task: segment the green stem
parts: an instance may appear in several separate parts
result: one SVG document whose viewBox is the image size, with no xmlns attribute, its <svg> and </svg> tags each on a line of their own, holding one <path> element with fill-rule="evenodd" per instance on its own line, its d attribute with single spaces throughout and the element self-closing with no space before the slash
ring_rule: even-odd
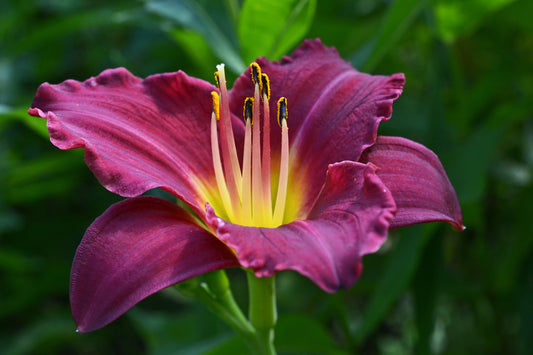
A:
<svg viewBox="0 0 533 355">
<path fill-rule="evenodd" d="M 255 331 L 242 312 L 235 300 L 231 291 L 226 273 L 222 270 L 218 270 L 204 275 L 205 283 L 200 284 L 198 288 L 194 291 L 194 296 L 203 303 L 214 313 L 224 321 L 238 334 L 248 343 L 255 338 Z"/>
<path fill-rule="evenodd" d="M 276 353 L 273 343 L 274 337 L 274 328 L 277 316 L 276 310 L 274 278 L 257 278 L 249 271 L 248 276 L 250 298 L 250 320 L 246 319 L 240 308 L 235 301 L 225 271 L 220 270 L 203 275 L 204 282 L 199 282 L 197 278 L 181 283 L 178 287 L 183 293 L 191 295 L 203 303 L 215 314 L 228 324 L 245 342 L 253 355 L 275 355 Z"/>
<path fill-rule="evenodd" d="M 275 355 L 276 353 L 273 342 L 274 340 L 274 329 L 277 319 L 276 297 L 274 277 L 257 278 L 251 271 L 247 272 L 249 288 L 249 318 L 252 325 L 257 330 L 257 339 L 259 347 L 257 354 L 266 355 Z"/>
</svg>

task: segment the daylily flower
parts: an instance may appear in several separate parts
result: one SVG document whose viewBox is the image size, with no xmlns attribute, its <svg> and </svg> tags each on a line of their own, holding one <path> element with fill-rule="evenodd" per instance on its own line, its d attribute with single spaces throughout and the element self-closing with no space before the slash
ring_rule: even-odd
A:
<svg viewBox="0 0 533 355">
<path fill-rule="evenodd" d="M 68 80 L 58 85 L 43 84 L 38 90 L 29 113 L 46 119 L 52 143 L 61 149 L 85 148 L 85 162 L 107 190 L 128 198 L 112 206 L 93 222 L 85 234 L 73 261 L 70 289 L 72 311 L 79 330 L 90 331 L 108 324 L 146 297 L 170 285 L 213 270 L 235 267 L 252 269 L 257 277 L 269 277 L 281 270 L 294 270 L 309 278 L 327 292 L 350 287 L 361 274 L 361 256 L 378 250 L 385 240 L 389 229 L 430 221 L 446 221 L 459 230 L 463 228 L 460 207 L 455 193 L 437 156 L 423 146 L 403 138 L 377 136 L 378 123 L 391 117 L 393 101 L 402 93 L 404 75 L 374 76 L 359 72 L 318 40 L 310 40 L 303 43 L 291 56 L 274 63 L 260 57 L 227 91 L 223 64 L 217 67 L 216 86 L 181 72 L 154 75 L 142 80 L 122 68 L 108 70 L 83 82 Z M 189 212 L 166 199 L 139 195 L 153 188 L 162 188 L 182 200 L 194 213 Z"/>
</svg>

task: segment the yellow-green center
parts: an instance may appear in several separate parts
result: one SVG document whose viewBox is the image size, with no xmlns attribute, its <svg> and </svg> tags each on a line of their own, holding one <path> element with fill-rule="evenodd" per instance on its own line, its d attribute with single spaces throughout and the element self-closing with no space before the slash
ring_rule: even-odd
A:
<svg viewBox="0 0 533 355">
<path fill-rule="evenodd" d="M 278 120 L 281 131 L 281 153 L 279 159 L 279 171 L 275 199 L 271 184 L 270 107 L 270 88 L 268 76 L 261 72 L 259 65 L 254 62 L 251 66 L 251 79 L 255 85 L 254 96 L 245 99 L 243 113 L 245 124 L 245 131 L 242 166 L 239 162 L 231 122 L 224 68 L 223 64 L 217 66 L 217 71 L 215 75 L 220 91 L 220 95 L 213 91 L 213 111 L 211 121 L 211 140 L 213 163 L 218 191 L 221 202 L 217 214 L 226 216 L 230 222 L 246 226 L 267 227 L 273 228 L 282 224 L 286 206 L 289 165 L 289 142 L 287 122 L 287 98 L 281 97 L 278 102 Z M 261 114 L 261 102 L 263 110 Z"/>
</svg>

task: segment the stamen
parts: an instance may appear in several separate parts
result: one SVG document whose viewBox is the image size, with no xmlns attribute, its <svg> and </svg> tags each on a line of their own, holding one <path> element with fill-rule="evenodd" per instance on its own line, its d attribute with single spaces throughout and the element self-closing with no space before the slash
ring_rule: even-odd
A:
<svg viewBox="0 0 533 355">
<path fill-rule="evenodd" d="M 230 220 L 234 218 L 232 206 L 230 196 L 227 187 L 222 167 L 222 163 L 220 157 L 217 128 L 217 120 L 216 113 L 213 111 L 211 121 L 211 144 L 212 152 L 213 164 L 217 186 L 222 200 L 223 205 Z"/>
<path fill-rule="evenodd" d="M 270 84 L 268 76 L 261 72 L 259 65 L 254 62 L 251 66 L 251 78 L 254 83 L 254 96 L 245 99 L 243 110 L 243 115 L 245 123 L 245 131 L 242 164 L 242 172 L 237 157 L 234 135 L 232 129 L 227 90 L 223 64 L 217 66 L 215 77 L 221 93 L 212 92 L 213 108 L 211 123 L 211 138 L 213 162 L 217 186 L 220 194 L 220 199 L 229 221 L 247 226 L 276 227 L 282 224 L 285 214 L 289 166 L 289 141 L 287 119 L 287 100 L 284 96 L 278 100 L 277 120 L 281 128 L 281 151 L 278 183 L 275 204 L 272 197 L 271 176 L 271 168 L 270 125 L 273 120 L 270 119 Z M 261 102 L 263 115 L 261 121 Z"/>
<path fill-rule="evenodd" d="M 288 115 L 287 108 L 287 101 L 285 97 L 281 97 L 278 101 L 278 123 L 281 128 L 282 126 L 282 120 L 284 119 L 286 120 Z"/>
<path fill-rule="evenodd" d="M 261 87 L 262 99 L 266 98 L 268 101 L 270 98 L 270 88 L 269 79 L 266 73 L 261 73 L 261 82 L 262 86 Z"/>
<path fill-rule="evenodd" d="M 214 74 L 215 79 L 217 87 L 221 88 L 220 87 L 220 80 L 219 73 L 217 70 Z M 217 68 L 218 70 L 218 65 Z"/>
<path fill-rule="evenodd" d="M 265 209 L 270 217 L 272 214 L 272 203 L 271 188 L 270 173 L 271 175 L 270 160 L 271 151 L 270 142 L 270 106 L 269 108 L 270 90 L 269 79 L 266 73 L 262 73 L 261 76 L 262 87 L 261 94 L 262 92 L 263 112 L 263 133 L 262 168 L 262 199 L 266 204 Z"/>
<path fill-rule="evenodd" d="M 279 181 L 276 201 L 273 219 L 274 226 L 278 226 L 282 224 L 284 215 L 287 192 L 288 175 L 289 167 L 289 142 L 287 120 L 288 115 L 287 108 L 287 99 L 283 97 L 278 100 L 278 121 L 282 130 L 280 169 Z"/>
<path fill-rule="evenodd" d="M 260 66 L 255 62 L 252 62 L 250 66 L 251 68 L 251 77 L 254 84 L 257 85 L 262 89 L 261 70 Z"/>
<path fill-rule="evenodd" d="M 246 98 L 243 112 L 245 123 L 245 134 L 243 154 L 243 164 L 242 187 L 242 203 L 244 223 L 246 225 L 252 225 L 252 207 L 251 203 L 252 199 L 251 193 L 251 129 L 253 118 L 253 107 L 254 103 L 253 98 Z"/>
<path fill-rule="evenodd" d="M 245 122 L 248 120 L 250 120 L 253 125 L 253 118 L 254 102 L 254 98 L 248 97 L 245 99 L 245 103 L 243 111 L 243 115 Z"/>
<path fill-rule="evenodd" d="M 215 75 L 220 91 L 220 105 L 223 107 L 219 114 L 221 115 L 221 121 L 220 129 L 222 145 L 222 157 L 224 160 L 224 170 L 230 195 L 234 204 L 240 204 L 240 192 L 242 188 L 242 178 L 235 145 L 235 141 L 231 123 L 231 118 L 225 77 L 224 64 L 221 64 L 216 66 L 218 70 Z"/>
<path fill-rule="evenodd" d="M 214 91 L 212 93 L 211 91 L 213 106 L 213 112 L 215 115 L 217 122 L 220 118 L 220 111 L 219 107 L 220 103 L 220 99 L 218 93 Z"/>
<path fill-rule="evenodd" d="M 255 122 L 252 126 L 252 195 L 253 221 L 254 225 L 262 224 L 264 221 L 271 218 L 265 218 L 263 208 L 265 205 L 265 201 L 263 201 L 262 184 L 262 180 L 261 175 L 262 171 L 261 160 L 261 145 L 260 130 L 261 126 L 260 115 L 260 105 L 258 104 L 253 106 L 253 115 Z M 260 69 L 256 62 L 251 64 L 252 77 L 255 83 L 254 98 L 254 102 L 259 103 L 260 99 L 259 93 L 260 93 L 259 83 L 260 73 Z"/>
</svg>

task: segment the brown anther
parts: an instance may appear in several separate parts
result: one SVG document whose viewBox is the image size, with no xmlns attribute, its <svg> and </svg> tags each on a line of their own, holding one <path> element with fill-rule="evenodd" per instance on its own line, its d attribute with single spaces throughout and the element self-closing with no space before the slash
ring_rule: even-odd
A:
<svg viewBox="0 0 533 355">
<path fill-rule="evenodd" d="M 261 79 L 260 81 L 261 73 L 261 69 L 259 65 L 255 62 L 252 62 L 250 66 L 251 68 L 251 73 L 252 81 L 257 85 L 261 85 Z"/>
<path fill-rule="evenodd" d="M 287 100 L 285 97 L 281 97 L 278 101 L 278 123 L 282 128 L 282 121 L 287 119 L 288 115 L 287 106 Z"/>
<path fill-rule="evenodd" d="M 262 88 L 261 93 L 261 97 L 263 100 L 266 96 L 267 101 L 268 100 L 270 99 L 270 88 L 269 79 L 267 75 L 268 74 L 262 73 L 261 76 L 261 86 Z"/>
<path fill-rule="evenodd" d="M 253 124 L 253 111 L 254 99 L 250 97 L 247 97 L 245 100 L 243 112 L 244 120 L 246 123 L 249 119 L 250 121 L 250 123 Z"/>
</svg>

